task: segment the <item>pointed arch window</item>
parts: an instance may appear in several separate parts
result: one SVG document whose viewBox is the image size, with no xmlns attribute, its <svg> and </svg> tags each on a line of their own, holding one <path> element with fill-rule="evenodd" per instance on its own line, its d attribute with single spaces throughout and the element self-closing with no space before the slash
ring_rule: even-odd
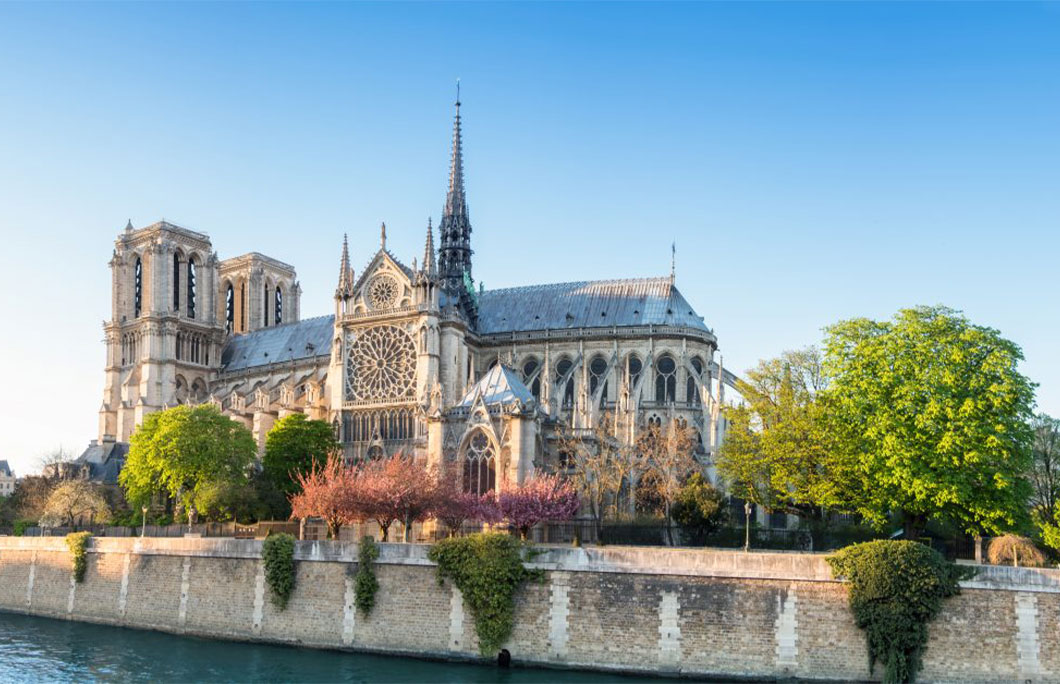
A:
<svg viewBox="0 0 1060 684">
<path fill-rule="evenodd" d="M 676 364 L 672 356 L 664 355 L 658 359 L 656 366 L 656 401 L 662 403 L 672 403 L 676 401 Z"/>
<path fill-rule="evenodd" d="M 270 306 L 269 287 L 267 283 L 263 287 L 263 298 L 262 302 L 263 322 L 263 327 L 268 327 L 269 323 L 269 314 Z"/>
<path fill-rule="evenodd" d="M 574 403 L 574 379 L 572 373 L 563 387 L 561 408 L 571 408 Z M 556 383 L 561 382 L 565 376 L 569 373 L 573 366 L 573 362 L 568 358 L 563 358 L 557 363 L 556 370 Z"/>
<path fill-rule="evenodd" d="M 134 268 L 134 317 L 140 317 L 142 308 L 143 282 L 143 267 L 141 258 L 137 257 Z"/>
<path fill-rule="evenodd" d="M 186 297 L 187 301 L 187 316 L 190 318 L 196 318 L 197 274 L 197 267 L 195 257 L 189 257 L 187 265 L 187 293 Z"/>
<path fill-rule="evenodd" d="M 282 288 L 278 283 L 274 292 L 274 325 L 280 325 L 283 321 L 283 313 L 282 308 L 283 304 L 282 295 Z"/>
<path fill-rule="evenodd" d="M 600 405 L 602 406 L 606 400 L 607 393 L 608 389 L 607 384 L 607 379 L 608 365 L 606 359 L 602 356 L 596 356 L 590 361 L 589 372 L 590 394 L 594 396 L 600 387 Z"/>
<path fill-rule="evenodd" d="M 229 333 L 233 332 L 235 316 L 234 288 L 230 282 L 226 287 L 225 309 L 226 332 Z"/>
<path fill-rule="evenodd" d="M 704 366 L 702 360 L 698 357 L 692 357 L 691 364 L 697 376 L 693 376 L 690 372 L 686 381 L 686 401 L 690 404 L 697 406 L 701 404 L 701 398 L 699 390 L 699 380 L 702 376 Z"/>
<path fill-rule="evenodd" d="M 181 278 L 180 257 L 180 253 L 174 253 L 173 258 L 173 312 L 179 312 L 180 308 Z"/>
<path fill-rule="evenodd" d="M 471 436 L 465 449 L 463 463 L 464 492 L 481 495 L 496 489 L 496 455 L 491 441 L 483 430 L 476 430 Z"/>
<path fill-rule="evenodd" d="M 540 401 L 540 388 L 541 390 L 540 376 L 537 372 L 540 364 L 536 358 L 531 357 L 523 364 L 523 378 L 524 382 L 530 382 L 531 377 L 533 377 L 533 381 L 530 386 L 530 390 L 535 399 Z"/>
</svg>

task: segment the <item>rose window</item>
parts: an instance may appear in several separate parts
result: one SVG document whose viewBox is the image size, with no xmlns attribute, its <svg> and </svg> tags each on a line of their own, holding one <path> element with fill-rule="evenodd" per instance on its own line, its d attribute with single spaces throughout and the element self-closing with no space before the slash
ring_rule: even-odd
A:
<svg viewBox="0 0 1060 684">
<path fill-rule="evenodd" d="M 371 308 L 376 310 L 390 308 L 394 306 L 398 297 L 399 287 L 397 281 L 389 275 L 379 275 L 372 279 L 368 286 L 366 296 L 367 301 Z"/>
<path fill-rule="evenodd" d="M 412 397 L 415 377 L 416 354 L 412 339 L 405 331 L 393 326 L 378 326 L 362 331 L 350 344 L 347 363 L 347 395 L 350 400 L 384 400 Z"/>
</svg>

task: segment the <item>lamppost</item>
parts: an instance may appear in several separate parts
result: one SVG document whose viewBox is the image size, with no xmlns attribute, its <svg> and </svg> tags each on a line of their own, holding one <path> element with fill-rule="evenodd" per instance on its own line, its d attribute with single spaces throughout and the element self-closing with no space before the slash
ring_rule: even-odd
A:
<svg viewBox="0 0 1060 684">
<path fill-rule="evenodd" d="M 745 518 L 745 540 L 744 551 L 748 552 L 750 548 L 750 519 L 752 510 L 752 506 L 751 502 L 747 501 L 744 506 Z"/>
<path fill-rule="evenodd" d="M 148 510 L 148 506 L 143 504 L 142 509 L 142 523 L 141 538 L 145 537 L 146 519 L 146 514 Z"/>
</svg>

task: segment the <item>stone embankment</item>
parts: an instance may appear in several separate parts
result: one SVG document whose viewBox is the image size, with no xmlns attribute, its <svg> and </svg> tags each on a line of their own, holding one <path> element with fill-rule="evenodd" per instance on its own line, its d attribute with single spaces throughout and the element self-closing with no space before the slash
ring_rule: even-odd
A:
<svg viewBox="0 0 1060 684">
<path fill-rule="evenodd" d="M 518 594 L 513 635 L 507 646 L 516 662 L 565 667 L 753 679 L 870 680 L 863 634 L 853 623 L 843 584 L 833 581 L 823 555 L 615 547 L 597 548 L 547 547 L 531 564 L 545 570 L 545 580 L 527 585 Z M 376 570 L 380 586 L 374 611 L 366 617 L 354 609 L 355 543 L 297 542 L 296 587 L 286 610 L 280 611 L 269 601 L 259 541 L 226 539 L 92 539 L 85 582 L 72 582 L 70 556 L 62 538 L 0 537 L 0 610 L 213 637 L 455 659 L 478 657 L 473 622 L 457 589 L 448 583 L 440 586 L 424 545 L 382 544 Z M 984 567 L 932 624 L 921 680 L 960 682 L 1060 682 L 1060 571 Z"/>
</svg>

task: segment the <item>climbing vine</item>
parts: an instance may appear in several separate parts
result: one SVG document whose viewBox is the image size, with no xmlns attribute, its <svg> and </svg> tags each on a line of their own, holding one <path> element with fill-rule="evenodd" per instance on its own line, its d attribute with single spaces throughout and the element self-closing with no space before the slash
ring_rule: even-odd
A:
<svg viewBox="0 0 1060 684">
<path fill-rule="evenodd" d="M 263 541 L 262 554 L 266 581 L 271 591 L 272 602 L 282 610 L 286 606 L 295 586 L 294 561 L 294 538 L 291 534 L 280 533 L 270 535 Z"/>
<path fill-rule="evenodd" d="M 878 660 L 884 667 L 883 683 L 892 684 L 915 681 L 928 636 L 927 625 L 939 612 L 943 599 L 959 593 L 959 581 L 971 577 L 975 569 L 959 567 L 948 562 L 936 551 L 918 542 L 880 540 L 849 546 L 827 559 L 836 578 L 846 579 L 849 583 L 849 603 L 858 627 L 866 631 L 870 673 Z"/>
<path fill-rule="evenodd" d="M 495 654 L 510 635 L 513 627 L 514 593 L 525 580 L 538 580 L 543 577 L 543 571 L 527 569 L 523 564 L 522 544 L 511 535 L 500 533 L 480 533 L 463 537 L 446 539 L 433 546 L 428 553 L 429 559 L 436 563 L 439 583 L 445 578 L 451 579 L 462 594 L 474 619 L 481 655 L 488 656 Z"/>
<path fill-rule="evenodd" d="M 375 596 L 379 586 L 375 573 L 373 563 L 379 556 L 379 548 L 371 536 L 365 536 L 360 540 L 358 555 L 358 566 L 355 583 L 355 603 L 359 611 L 365 615 L 370 613 L 375 603 Z"/>
<path fill-rule="evenodd" d="M 90 532 L 76 532 L 66 535 L 66 544 L 72 556 L 72 570 L 75 581 L 79 583 L 83 582 L 87 568 L 87 558 L 86 551 L 89 538 L 92 536 Z"/>
</svg>

